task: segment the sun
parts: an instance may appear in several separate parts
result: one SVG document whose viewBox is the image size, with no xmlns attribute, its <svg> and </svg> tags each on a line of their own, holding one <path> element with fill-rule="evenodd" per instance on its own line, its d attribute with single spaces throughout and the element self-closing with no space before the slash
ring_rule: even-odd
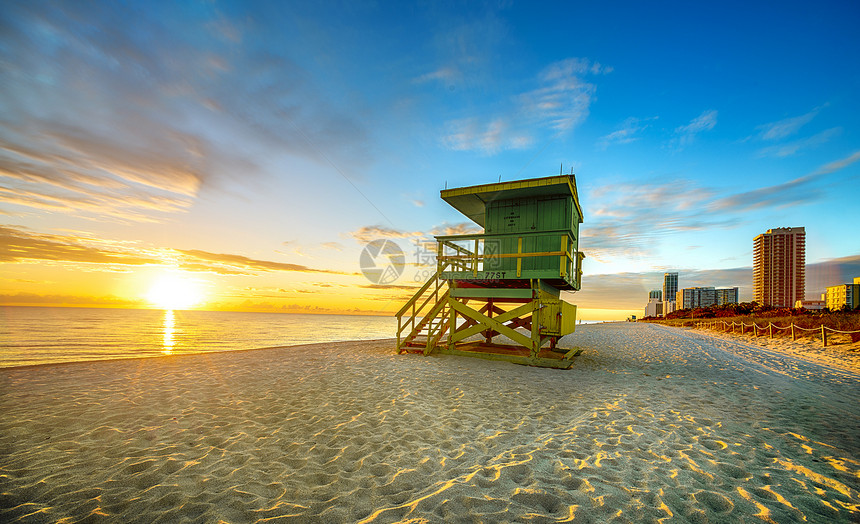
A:
<svg viewBox="0 0 860 524">
<path fill-rule="evenodd" d="M 174 274 L 164 274 L 156 279 L 146 296 L 147 300 L 153 305 L 159 308 L 167 310 L 186 309 L 191 307 L 201 302 L 203 297 L 197 285 L 193 280 Z"/>
</svg>

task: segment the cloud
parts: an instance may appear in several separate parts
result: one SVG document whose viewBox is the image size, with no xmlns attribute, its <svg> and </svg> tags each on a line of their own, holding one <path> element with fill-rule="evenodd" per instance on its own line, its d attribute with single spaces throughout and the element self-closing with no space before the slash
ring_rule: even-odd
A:
<svg viewBox="0 0 860 524">
<path fill-rule="evenodd" d="M 449 149 L 461 151 L 476 151 L 490 155 L 504 150 L 529 148 L 535 141 L 535 134 L 548 131 L 557 136 L 566 134 L 586 119 L 596 92 L 596 86 L 584 79 L 588 75 L 602 75 L 611 72 L 612 68 L 581 58 L 570 58 L 550 64 L 539 73 L 533 83 L 535 87 L 514 97 L 511 101 L 500 103 L 502 114 L 455 119 L 447 122 L 442 142 Z"/>
<path fill-rule="evenodd" d="M 735 213 L 739 213 L 751 210 L 769 207 L 781 208 L 813 202 L 821 198 L 823 194 L 822 188 L 816 185 L 822 177 L 845 168 L 860 160 L 860 150 L 844 158 L 827 164 L 819 168 L 812 173 L 783 183 L 733 195 L 715 200 L 709 206 L 712 210 L 721 212 L 726 210 L 730 210 Z"/>
<path fill-rule="evenodd" d="M 376 225 L 364 226 L 348 234 L 360 243 L 365 244 L 378 239 L 414 238 L 424 237 L 424 233 L 419 231 L 404 231 Z"/>
<path fill-rule="evenodd" d="M 279 271 L 302 272 L 324 273 L 335 274 L 352 274 L 336 271 L 314 268 L 302 265 L 254 259 L 240 255 L 230 254 L 215 253 L 199 250 L 181 250 L 177 249 L 175 251 L 196 260 L 207 262 L 211 270 L 225 269 L 235 271 Z"/>
<path fill-rule="evenodd" d="M 835 127 L 820 132 L 812 136 L 782 144 L 765 147 L 758 151 L 758 157 L 785 157 L 793 155 L 804 149 L 809 149 L 826 143 L 843 132 L 841 127 Z"/>
<path fill-rule="evenodd" d="M 736 227 L 744 222 L 749 211 L 773 208 L 783 208 L 806 204 L 822 199 L 828 182 L 825 177 L 860 161 L 860 150 L 841 159 L 825 164 L 811 173 L 787 182 L 723 196 L 710 189 L 698 186 L 692 181 L 680 179 L 632 184 L 609 184 L 591 189 L 583 200 L 586 221 L 581 227 L 581 246 L 590 258 L 600 261 L 613 257 L 651 257 L 660 245 L 660 237 L 687 231 L 701 231 Z"/>
<path fill-rule="evenodd" d="M 812 202 L 821 197 L 821 190 L 813 185 L 816 177 L 808 175 L 785 183 L 766 187 L 734 195 L 716 200 L 710 205 L 713 210 L 730 210 L 735 213 L 739 213 L 762 208 L 773 207 L 780 208 Z"/>
<path fill-rule="evenodd" d="M 583 274 L 582 289 L 566 299 L 581 308 L 616 309 L 644 309 L 648 299 L 648 291 L 662 287 L 663 271 L 650 271 L 641 273 Z M 727 287 L 739 287 L 740 301 L 752 301 L 752 266 L 721 269 L 693 270 L 676 268 L 667 270 L 679 272 L 679 289 L 700 286 Z M 818 299 L 826 287 L 852 282 L 854 277 L 860 274 L 860 255 L 856 255 L 806 264 L 806 298 Z"/>
<path fill-rule="evenodd" d="M 701 210 L 713 197 L 713 192 L 705 188 L 694 186 L 692 182 L 680 179 L 666 181 L 632 184 L 610 184 L 598 187 L 590 191 L 587 199 L 589 203 L 584 211 L 586 220 L 581 229 L 582 240 L 581 244 L 590 257 L 600 260 L 612 256 L 646 256 L 655 249 L 659 237 L 677 232 L 722 227 L 732 227 L 735 223 L 731 217 L 702 214 Z"/>
<path fill-rule="evenodd" d="M 617 130 L 602 137 L 598 141 L 598 145 L 601 149 L 605 149 L 611 145 L 620 144 L 625 144 L 630 143 L 639 139 L 637 134 L 649 127 L 646 122 L 657 119 L 657 117 L 642 119 L 631 117 L 625 120 Z"/>
<path fill-rule="evenodd" d="M 812 111 L 800 116 L 788 118 L 778 121 L 758 126 L 756 129 L 760 130 L 760 138 L 764 140 L 780 140 L 796 133 L 801 128 L 815 118 L 819 112 L 817 108 Z"/>
<path fill-rule="evenodd" d="M 59 235 L 39 234 L 22 229 L 5 226 L 0 226 L 0 262 L 23 262 L 35 260 L 110 265 L 108 266 L 125 265 L 137 266 L 149 264 L 159 264 L 164 261 L 156 257 L 143 256 L 130 251 L 119 249 L 105 249 L 88 245 L 85 239 L 77 237 Z"/>
<path fill-rule="evenodd" d="M 675 128 L 675 134 L 677 135 L 676 142 L 681 147 L 685 146 L 693 142 L 696 136 L 702 132 L 711 130 L 716 126 L 718 113 L 716 110 L 708 110 L 692 120 L 689 124 Z"/>
<path fill-rule="evenodd" d="M 463 235 L 478 234 L 483 232 L 483 229 L 472 222 L 459 222 L 461 223 L 451 224 L 444 223 L 431 229 L 431 235 Z"/>
<path fill-rule="evenodd" d="M 300 265 L 255 259 L 235 254 L 221 254 L 198 250 L 171 249 L 167 248 L 143 249 L 127 242 L 113 242 L 81 235 L 62 235 L 35 233 L 26 229 L 0 225 L 0 262 L 19 263 L 34 261 L 46 261 L 75 264 L 88 264 L 105 271 L 114 271 L 123 266 L 141 266 L 145 265 L 177 267 L 185 271 L 208 272 L 225 275 L 251 275 L 259 272 L 278 271 L 336 274 L 354 274 Z"/>
<path fill-rule="evenodd" d="M 480 151 L 486 154 L 493 154 L 503 150 L 522 149 L 530 146 L 533 140 L 528 135 L 513 133 L 507 118 L 500 117 L 488 122 L 483 122 L 477 118 L 471 118 L 453 121 L 448 123 L 448 132 L 443 139 L 443 144 L 450 149 L 457 151 Z"/>
<path fill-rule="evenodd" d="M 182 159 L 171 159 L 168 153 L 161 155 L 154 151 L 149 154 L 112 144 L 109 139 L 101 140 L 80 129 L 67 129 L 58 127 L 50 132 L 32 137 L 28 146 L 14 144 L 0 138 L 0 175 L 5 181 L 5 187 L 0 188 L 0 200 L 10 204 L 89 217 L 105 216 L 131 221 L 152 221 L 154 213 L 173 213 L 188 210 L 201 183 L 194 171 Z"/>
<path fill-rule="evenodd" d="M 585 120 L 589 113 L 589 108 L 596 91 L 596 86 L 583 80 L 585 74 L 604 74 L 611 72 L 611 68 L 606 68 L 597 63 L 591 64 L 588 60 L 580 58 L 570 58 L 549 65 L 539 76 L 541 87 L 520 96 L 523 112 L 534 117 L 539 125 L 548 126 L 559 134 L 563 134 Z"/>
<path fill-rule="evenodd" d="M 436 81 L 448 84 L 458 79 L 461 75 L 459 71 L 454 67 L 446 66 L 424 74 L 414 79 L 413 82 L 417 84 L 421 84 Z"/>
<path fill-rule="evenodd" d="M 365 163 L 369 151 L 366 125 L 356 114 L 355 99 L 346 107 L 319 87 L 324 80 L 299 64 L 303 50 L 262 45 L 246 36 L 268 30 L 273 19 L 264 11 L 258 19 L 225 16 L 217 10 L 188 10 L 172 4 L 158 4 L 144 12 L 123 4 L 88 4 L 34 1 L 5 6 L 3 24 L 4 44 L 0 49 L 0 81 L 4 87 L 3 118 L 0 127 L 0 171 L 6 204 L 91 218 L 117 218 L 128 221 L 162 220 L 167 214 L 185 212 L 207 186 L 227 185 L 226 179 L 244 180 L 258 172 L 258 151 L 267 147 L 320 162 L 349 158 L 351 165 Z"/>
<path fill-rule="evenodd" d="M 842 159 L 826 164 L 814 172 L 813 175 L 826 175 L 843 169 L 860 160 L 860 151 L 855 151 L 854 153 Z"/>
</svg>

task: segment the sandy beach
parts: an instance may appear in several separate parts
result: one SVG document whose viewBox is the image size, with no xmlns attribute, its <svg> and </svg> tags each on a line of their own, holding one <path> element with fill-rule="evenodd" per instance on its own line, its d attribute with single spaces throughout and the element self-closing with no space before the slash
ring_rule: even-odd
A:
<svg viewBox="0 0 860 524">
<path fill-rule="evenodd" d="M 770 351 L 784 354 L 830 367 L 860 374 L 860 341 L 853 343 L 847 335 L 830 335 L 831 343 L 825 347 L 819 339 L 807 332 L 795 340 L 785 335 L 769 338 L 767 334 L 756 336 L 748 330 L 744 334 L 727 331 L 708 329 L 697 329 L 696 332 L 720 339 L 740 341 L 744 345 L 756 346 Z"/>
<path fill-rule="evenodd" d="M 370 522 L 860 522 L 860 374 L 704 333 L 635 322 L 580 326 L 562 344 L 584 348 L 571 370 L 563 371 L 451 356 L 394 355 L 393 341 L 370 341 L 145 359 L 53 365 L 0 370 L 0 520 L 7 522 Z"/>
</svg>

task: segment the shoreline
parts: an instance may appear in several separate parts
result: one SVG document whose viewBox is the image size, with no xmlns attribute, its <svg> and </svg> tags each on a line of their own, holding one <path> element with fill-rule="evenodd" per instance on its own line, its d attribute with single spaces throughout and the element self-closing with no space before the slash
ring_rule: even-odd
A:
<svg viewBox="0 0 860 524">
<path fill-rule="evenodd" d="M 0 372 L 7 370 L 14 370 L 82 364 L 133 361 L 187 357 L 211 354 L 220 354 L 239 353 L 268 350 L 283 350 L 293 348 L 301 348 L 307 346 L 325 346 L 366 342 L 376 342 L 380 343 L 391 342 L 392 348 L 395 344 L 396 338 L 382 338 L 380 339 L 345 340 L 339 340 L 328 342 L 317 342 L 289 345 L 217 350 L 211 350 L 195 352 L 187 352 L 147 356 L 138 356 L 102 358 L 89 360 L 79 360 L 59 362 L 50 362 L 10 366 L 0 366 Z"/>
<path fill-rule="evenodd" d="M 570 370 L 561 371 L 465 357 L 396 355 L 391 339 L 298 345 L 181 355 L 188 358 L 141 358 L 0 369 L 0 471 L 5 485 L 0 497 L 0 519 L 7 522 L 52 521 L 214 521 L 393 522 L 412 519 L 434 522 L 463 519 L 595 522 L 621 517 L 630 521 L 656 520 L 673 516 L 688 520 L 735 521 L 764 514 L 774 521 L 855 522 L 860 515 L 860 382 L 815 366 L 795 362 L 777 369 L 765 354 L 725 352 L 722 342 L 643 324 L 621 322 L 583 326 L 566 342 L 586 349 Z"/>
</svg>

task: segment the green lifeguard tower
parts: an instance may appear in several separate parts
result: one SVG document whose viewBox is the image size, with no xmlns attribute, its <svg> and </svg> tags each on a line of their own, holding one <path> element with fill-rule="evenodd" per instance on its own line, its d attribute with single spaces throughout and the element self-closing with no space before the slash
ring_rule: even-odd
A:
<svg viewBox="0 0 860 524">
<path fill-rule="evenodd" d="M 482 234 L 435 236 L 437 271 L 398 312 L 397 352 L 456 354 L 506 361 L 527 365 L 568 369 L 580 349 L 557 351 L 556 344 L 559 338 L 575 331 L 576 307 L 560 299 L 560 290 L 580 290 L 583 253 L 579 251 L 579 225 L 582 221 L 582 213 L 578 200 L 575 178 L 573 174 L 442 190 L 440 197 L 483 229 Z M 515 344 L 493 343 L 500 334 Z"/>
</svg>

